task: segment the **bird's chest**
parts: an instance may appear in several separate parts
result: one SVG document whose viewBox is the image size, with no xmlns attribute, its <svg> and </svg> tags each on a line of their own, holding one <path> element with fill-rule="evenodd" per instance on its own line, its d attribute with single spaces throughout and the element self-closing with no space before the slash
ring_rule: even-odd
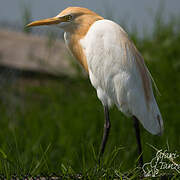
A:
<svg viewBox="0 0 180 180">
<path fill-rule="evenodd" d="M 89 76 L 92 84 L 96 89 L 99 87 L 104 87 L 104 83 L 105 81 L 104 76 L 106 65 L 106 63 L 103 50 L 103 44 L 100 37 L 95 34 L 90 30 L 86 35 L 85 37 L 80 40 L 80 43 L 83 49 L 84 54 L 85 54 L 89 70 Z"/>
</svg>

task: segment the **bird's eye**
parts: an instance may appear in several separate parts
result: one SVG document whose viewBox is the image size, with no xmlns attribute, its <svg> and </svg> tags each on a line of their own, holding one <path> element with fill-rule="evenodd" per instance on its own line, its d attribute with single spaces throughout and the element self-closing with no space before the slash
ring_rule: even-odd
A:
<svg viewBox="0 0 180 180">
<path fill-rule="evenodd" d="M 72 15 L 67 15 L 66 18 L 67 22 L 68 21 L 72 20 Z"/>
</svg>

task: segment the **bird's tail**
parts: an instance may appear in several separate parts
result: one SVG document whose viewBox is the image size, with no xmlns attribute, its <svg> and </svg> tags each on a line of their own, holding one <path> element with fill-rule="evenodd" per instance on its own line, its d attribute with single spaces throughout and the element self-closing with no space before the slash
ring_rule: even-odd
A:
<svg viewBox="0 0 180 180">
<path fill-rule="evenodd" d="M 163 120 L 157 104 L 155 98 L 152 99 L 154 100 L 149 103 L 149 107 L 147 109 L 146 117 L 143 118 L 143 120 L 140 116 L 139 119 L 143 125 L 145 129 L 151 133 L 152 134 L 157 135 L 161 135 L 163 132 Z"/>
</svg>

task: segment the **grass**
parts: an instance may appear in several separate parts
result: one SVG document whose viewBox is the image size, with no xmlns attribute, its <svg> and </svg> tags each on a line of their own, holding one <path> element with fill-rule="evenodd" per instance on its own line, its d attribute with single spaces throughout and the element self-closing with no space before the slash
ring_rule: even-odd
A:
<svg viewBox="0 0 180 180">
<path fill-rule="evenodd" d="M 2 72 L 1 70 L 0 103 L 0 174 L 8 179 L 13 175 L 23 176 L 29 174 L 33 176 L 42 175 L 51 175 L 54 173 L 60 176 L 64 179 L 120 179 L 127 177 L 130 179 L 139 179 L 139 171 L 137 168 L 137 159 L 136 142 L 132 120 L 127 118 L 114 107 L 110 113 L 112 128 L 107 146 L 101 166 L 97 166 L 97 156 L 103 131 L 103 125 L 104 121 L 102 105 L 96 96 L 96 93 L 86 78 L 80 77 L 72 79 L 65 77 L 52 78 L 40 75 L 26 76 L 22 73 L 9 70 Z M 150 145 L 154 146 L 158 149 L 169 149 L 170 152 L 175 152 L 179 153 L 180 141 L 179 131 L 180 105 L 180 35 L 179 27 L 175 24 L 170 22 L 169 24 L 158 23 L 152 37 L 146 37 L 143 39 L 138 39 L 132 34 L 132 38 L 135 42 L 137 47 L 141 51 L 162 95 L 156 97 L 162 113 L 165 125 L 164 135 L 160 137 L 151 135 L 141 127 L 142 135 L 144 162 L 150 162 L 157 152 Z M 171 170 L 172 179 L 178 179 L 178 172 Z"/>
</svg>

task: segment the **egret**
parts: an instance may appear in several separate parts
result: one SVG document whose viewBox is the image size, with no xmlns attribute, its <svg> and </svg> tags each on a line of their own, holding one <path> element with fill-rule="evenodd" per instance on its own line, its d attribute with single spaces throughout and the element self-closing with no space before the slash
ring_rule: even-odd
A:
<svg viewBox="0 0 180 180">
<path fill-rule="evenodd" d="M 92 11 L 86 8 L 78 7 L 68 7 L 56 16 L 51 18 L 35 21 L 27 25 L 27 27 L 45 25 L 55 25 L 64 30 L 64 34 L 65 44 L 72 54 L 82 66 L 88 74 L 91 83 L 97 92 L 97 95 L 101 102 L 104 108 L 105 121 L 104 126 L 104 131 L 100 149 L 99 158 L 103 155 L 107 141 L 111 125 L 110 122 L 109 109 L 112 105 L 116 105 L 119 110 L 127 116 L 133 118 L 139 157 L 139 164 L 142 168 L 143 164 L 142 148 L 140 136 L 139 121 L 148 132 L 155 135 L 162 134 L 163 130 L 163 122 L 162 117 L 153 93 L 152 83 L 153 81 L 152 77 L 146 66 L 143 58 L 135 46 L 121 26 L 114 22 L 106 19 Z"/>
</svg>

